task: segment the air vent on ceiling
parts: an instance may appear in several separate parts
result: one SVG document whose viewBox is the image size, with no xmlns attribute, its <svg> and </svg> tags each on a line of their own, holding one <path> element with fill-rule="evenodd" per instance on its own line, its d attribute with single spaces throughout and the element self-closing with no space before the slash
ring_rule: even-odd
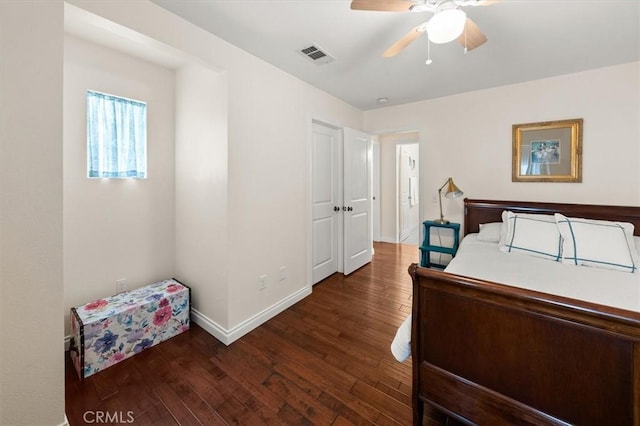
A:
<svg viewBox="0 0 640 426">
<path fill-rule="evenodd" d="M 313 44 L 309 46 L 301 49 L 298 52 L 303 55 L 309 59 L 313 62 L 319 65 L 329 63 L 334 61 L 335 59 L 328 54 L 316 45 Z"/>
</svg>

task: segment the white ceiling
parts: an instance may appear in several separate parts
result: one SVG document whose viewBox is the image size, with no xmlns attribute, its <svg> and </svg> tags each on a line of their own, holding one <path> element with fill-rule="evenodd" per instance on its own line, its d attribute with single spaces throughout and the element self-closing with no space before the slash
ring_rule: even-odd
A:
<svg viewBox="0 0 640 426">
<path fill-rule="evenodd" d="M 433 15 L 427 12 L 411 13 L 353 11 L 348 0 L 151 0 L 157 4 L 241 48 L 362 110 L 400 104 L 525 81 L 640 60 L 640 0 L 506 0 L 486 7 L 464 7 L 467 14 L 487 36 L 488 42 L 465 55 L 461 46 L 455 42 L 442 45 L 431 44 L 432 65 L 426 65 L 427 51 L 427 37 L 422 36 L 397 56 L 387 59 L 381 57 L 382 52 L 417 25 L 428 20 Z M 296 51 L 311 44 L 316 44 L 335 58 L 334 62 L 324 65 L 314 64 Z M 384 96 L 390 100 L 382 106 L 376 102 Z"/>
</svg>

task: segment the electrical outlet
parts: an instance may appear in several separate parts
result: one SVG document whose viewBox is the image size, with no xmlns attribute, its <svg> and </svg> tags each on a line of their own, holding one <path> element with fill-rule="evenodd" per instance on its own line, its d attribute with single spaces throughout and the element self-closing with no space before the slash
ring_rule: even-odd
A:
<svg viewBox="0 0 640 426">
<path fill-rule="evenodd" d="M 116 280 L 116 292 L 119 293 L 127 291 L 127 279 L 125 278 L 120 279 Z"/>
<path fill-rule="evenodd" d="M 438 202 L 438 197 L 437 195 L 433 195 L 432 198 L 432 202 L 433 204 L 437 204 Z"/>
<path fill-rule="evenodd" d="M 266 285 L 267 275 L 261 275 L 258 280 L 259 288 L 260 290 L 264 290 L 266 287 Z"/>
<path fill-rule="evenodd" d="M 287 266 L 281 266 L 279 270 L 279 281 L 283 281 L 287 279 Z"/>
</svg>

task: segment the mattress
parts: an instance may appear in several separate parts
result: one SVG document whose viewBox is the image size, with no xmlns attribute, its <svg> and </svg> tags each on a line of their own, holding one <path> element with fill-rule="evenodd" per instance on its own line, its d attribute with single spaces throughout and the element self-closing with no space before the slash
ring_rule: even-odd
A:
<svg viewBox="0 0 640 426">
<path fill-rule="evenodd" d="M 593 267 L 568 265 L 550 260 L 517 253 L 506 253 L 498 250 L 498 243 L 479 241 L 476 234 L 469 234 L 463 240 L 456 255 L 444 271 L 451 273 L 475 278 L 594 303 L 632 311 L 640 312 L 640 272 L 632 273 Z"/>
<path fill-rule="evenodd" d="M 547 259 L 516 253 L 506 253 L 499 250 L 497 243 L 481 241 L 477 239 L 477 234 L 468 234 L 461 243 L 455 258 L 448 265 L 444 272 L 505 284 L 512 286 L 637 312 L 640 312 L 640 272 L 632 273 L 594 267 L 569 265 Z M 404 361 L 410 356 L 411 316 L 409 315 L 398 329 L 391 346 L 391 352 L 398 361 Z M 634 237 L 636 247 L 640 249 L 640 238 Z"/>
</svg>

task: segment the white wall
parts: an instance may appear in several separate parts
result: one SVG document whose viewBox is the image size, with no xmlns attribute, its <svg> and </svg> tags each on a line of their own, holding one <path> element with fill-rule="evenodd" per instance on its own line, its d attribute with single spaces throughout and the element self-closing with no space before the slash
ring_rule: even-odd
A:
<svg viewBox="0 0 640 426">
<path fill-rule="evenodd" d="M 339 126 L 361 128 L 362 112 L 183 20 L 150 2 L 89 2 L 70 0 L 71 3 L 194 57 L 206 67 L 226 71 L 228 88 L 228 198 L 227 221 L 228 249 L 225 257 L 211 258 L 212 262 L 227 263 L 228 314 L 226 324 L 220 324 L 213 318 L 204 318 L 214 328 L 222 328 L 233 340 L 310 292 L 309 271 L 309 151 L 311 122 L 314 118 Z M 210 300 L 199 300 L 200 310 L 214 312 L 217 302 Z M 260 291 L 258 284 L 258 276 L 268 274 L 267 289 Z M 281 281 L 275 279 L 281 266 L 287 266 L 287 280 Z"/>
<path fill-rule="evenodd" d="M 52 0 L 45 2 L 0 2 L 0 310 L 0 425 L 61 425 L 64 421 L 64 393 L 62 227 L 62 150 L 63 128 L 62 124 L 63 74 L 63 1 Z"/>
<path fill-rule="evenodd" d="M 396 129 L 417 128 L 420 132 L 422 220 L 437 217 L 437 205 L 430 202 L 438 187 L 451 175 L 467 197 L 478 198 L 628 205 L 640 205 L 640 89 L 640 62 L 626 64 L 557 77 L 365 112 L 365 130 L 376 133 L 390 132 Z M 512 124 L 579 118 L 584 118 L 583 147 L 583 183 L 511 183 Z M 462 221 L 462 199 L 442 201 L 449 220 Z"/>
<path fill-rule="evenodd" d="M 310 138 L 312 117 L 334 125 L 361 128 L 361 112 L 332 97 L 253 57 L 246 55 L 236 61 L 230 71 L 229 124 L 230 131 L 229 152 L 229 218 L 230 250 L 229 254 L 230 280 L 229 285 L 230 327 L 238 326 L 257 313 L 267 309 L 276 311 L 286 305 L 279 305 L 289 298 L 311 290 L 307 275 L 309 264 L 310 182 Z M 267 274 L 267 289 L 259 291 L 258 277 Z M 288 278 L 284 281 L 278 281 L 279 269 L 286 265 Z"/>
<path fill-rule="evenodd" d="M 191 286 L 192 306 L 193 310 L 224 329 L 228 327 L 228 224 L 228 172 L 227 159 L 228 155 L 227 134 L 227 75 L 194 64 L 183 67 L 176 72 L 176 150 L 175 154 L 176 184 L 176 278 Z"/>
<path fill-rule="evenodd" d="M 68 308 L 116 293 L 115 280 L 125 278 L 129 289 L 172 277 L 174 273 L 175 222 L 174 171 L 174 94 L 175 80 L 173 71 L 101 46 L 67 35 L 64 40 L 64 250 L 64 278 L 65 324 L 69 332 Z M 147 102 L 147 179 L 88 179 L 86 162 L 86 93 L 89 89 Z"/>
</svg>

